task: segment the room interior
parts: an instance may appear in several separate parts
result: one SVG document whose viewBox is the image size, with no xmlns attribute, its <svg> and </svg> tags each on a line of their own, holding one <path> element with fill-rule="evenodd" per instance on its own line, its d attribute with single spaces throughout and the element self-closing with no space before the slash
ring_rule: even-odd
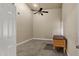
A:
<svg viewBox="0 0 79 59">
<path fill-rule="evenodd" d="M 79 20 L 77 18 L 79 17 L 75 16 L 79 14 L 77 12 L 78 7 L 77 5 L 79 4 L 69 4 L 53 3 L 26 3 L 24 4 L 15 4 L 16 6 L 16 32 L 17 40 L 16 38 L 17 42 L 17 55 L 20 56 L 61 56 L 74 55 L 78 55 L 78 53 L 75 53 L 79 50 L 75 47 L 78 45 L 78 34 L 76 28 L 77 30 L 77 26 L 78 27 L 76 22 Z M 55 41 L 53 40 L 53 36 L 56 35 L 60 35 L 60 39 L 61 39 L 63 35 L 65 37 L 67 41 L 65 42 L 63 41 L 66 46 L 66 53 L 62 53 L 62 50 L 60 53 L 60 49 L 58 49 L 56 50 L 58 51 L 54 51 L 57 49 L 54 49 L 53 48 Z M 47 11 L 47 13 L 40 12 L 41 8 L 42 10 L 43 11 Z M 62 42 L 60 41 L 59 41 L 57 42 Z"/>
<path fill-rule="evenodd" d="M 5 3 L 1 4 L 0 2 L 0 56 L 79 56 L 79 4 L 77 3 L 61 3 L 63 4 L 59 3 Z"/>
<path fill-rule="evenodd" d="M 79 4 L 78 0 L 0 0 L 0 53 L 1 59 L 19 59 L 60 59 L 77 59 L 79 55 Z"/>
</svg>

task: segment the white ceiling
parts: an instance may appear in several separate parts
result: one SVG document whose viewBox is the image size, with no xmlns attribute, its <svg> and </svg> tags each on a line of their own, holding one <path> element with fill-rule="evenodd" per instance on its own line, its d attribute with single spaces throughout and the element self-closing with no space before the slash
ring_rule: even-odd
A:
<svg viewBox="0 0 79 59">
<path fill-rule="evenodd" d="M 48 9 L 61 8 L 62 6 L 62 4 L 60 3 L 27 3 L 28 6 L 32 9 L 36 10 L 40 8 L 47 9 Z M 36 7 L 32 6 L 35 4 L 38 6 Z"/>
</svg>

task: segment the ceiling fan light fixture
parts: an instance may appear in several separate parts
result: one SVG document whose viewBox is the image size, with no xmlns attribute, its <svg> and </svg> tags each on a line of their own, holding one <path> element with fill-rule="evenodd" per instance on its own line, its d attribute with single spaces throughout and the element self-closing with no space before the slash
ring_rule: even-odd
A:
<svg viewBox="0 0 79 59">
<path fill-rule="evenodd" d="M 37 4 L 33 4 L 34 7 L 38 7 L 38 5 Z"/>
</svg>

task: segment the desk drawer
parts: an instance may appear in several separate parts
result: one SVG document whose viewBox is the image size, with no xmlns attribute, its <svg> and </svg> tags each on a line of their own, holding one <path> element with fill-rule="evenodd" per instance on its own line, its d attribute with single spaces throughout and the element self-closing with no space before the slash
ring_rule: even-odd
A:
<svg viewBox="0 0 79 59">
<path fill-rule="evenodd" d="M 65 45 L 55 45 L 55 47 L 65 47 Z"/>
<path fill-rule="evenodd" d="M 54 45 L 59 45 L 57 46 L 61 45 L 65 45 L 65 40 L 54 40 L 54 43 L 53 41 Z"/>
</svg>

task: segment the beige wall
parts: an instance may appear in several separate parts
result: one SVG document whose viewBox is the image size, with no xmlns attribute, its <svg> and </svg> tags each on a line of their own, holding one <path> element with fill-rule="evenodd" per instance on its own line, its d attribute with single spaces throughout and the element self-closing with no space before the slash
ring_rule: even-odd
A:
<svg viewBox="0 0 79 59">
<path fill-rule="evenodd" d="M 47 14 L 45 14 L 42 16 L 39 14 L 37 14 L 33 15 L 33 38 L 53 38 L 51 37 L 55 34 L 60 34 L 60 27 L 61 13 L 61 9 L 50 9 L 46 10 L 50 13 Z"/>
<path fill-rule="evenodd" d="M 67 42 L 67 49 L 68 47 L 67 51 L 69 55 L 76 55 L 76 46 L 77 32 L 77 24 L 76 11 L 76 4 L 63 4 L 62 11 L 62 17 L 63 23 L 64 35 L 67 39 L 68 44 Z"/>
<path fill-rule="evenodd" d="M 32 12 L 26 4 L 16 4 L 16 10 L 17 8 L 16 13 L 16 24 L 17 32 L 16 30 L 17 39 L 17 43 L 27 40 L 31 38 L 32 38 L 32 26 L 33 28 L 32 23 L 33 23 L 32 20 L 33 19 L 32 15 L 33 17 Z M 20 15 L 17 14 L 19 11 Z"/>
<path fill-rule="evenodd" d="M 77 37 L 78 35 L 77 40 L 76 44 L 79 45 L 79 3 L 75 4 L 78 6 L 76 6 L 77 12 L 77 35 L 78 33 Z"/>
</svg>

